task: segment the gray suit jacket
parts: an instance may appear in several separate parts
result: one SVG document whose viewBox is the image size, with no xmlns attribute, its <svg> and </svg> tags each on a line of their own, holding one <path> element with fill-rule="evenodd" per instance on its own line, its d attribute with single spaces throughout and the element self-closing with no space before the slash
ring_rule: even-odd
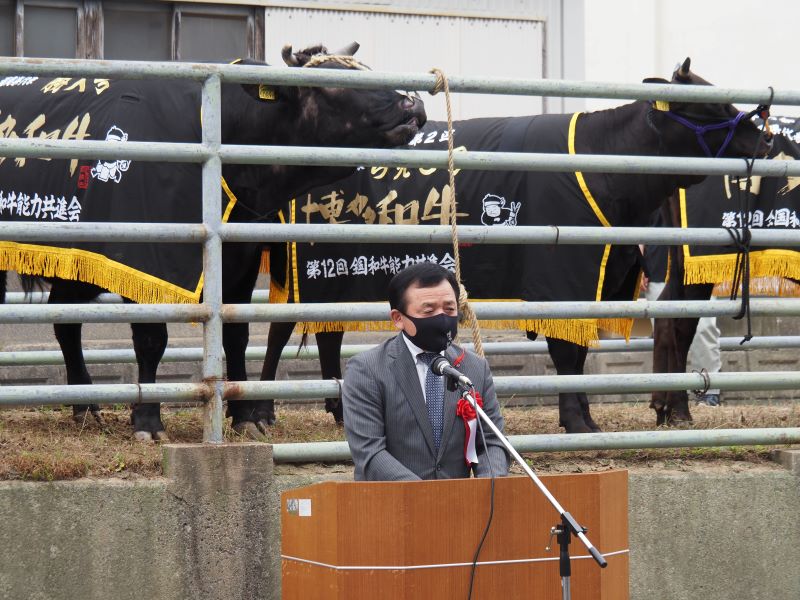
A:
<svg viewBox="0 0 800 600">
<path fill-rule="evenodd" d="M 372 349 L 350 359 L 347 364 L 342 393 L 345 431 L 355 465 L 355 479 L 384 481 L 470 477 L 470 470 L 464 459 L 465 430 L 462 419 L 455 415 L 459 394 L 445 390 L 444 422 L 440 449 L 435 453 L 432 429 L 414 361 L 400 334 Z M 468 351 L 458 369 L 471 379 L 484 401 L 484 410 L 502 432 L 503 423 L 487 361 Z M 488 459 L 491 458 L 494 474 L 500 476 L 508 474 L 508 459 L 505 449 L 485 423 L 483 427 L 489 449 L 488 455 L 478 435 L 477 448 L 479 463 L 472 468 L 477 476 L 490 476 Z M 462 351 L 452 345 L 445 353 L 451 363 Z"/>
</svg>

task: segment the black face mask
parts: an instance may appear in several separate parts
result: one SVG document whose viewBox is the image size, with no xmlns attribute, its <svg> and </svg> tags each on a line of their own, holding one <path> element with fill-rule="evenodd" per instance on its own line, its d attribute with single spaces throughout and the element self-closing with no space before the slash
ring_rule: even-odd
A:
<svg viewBox="0 0 800 600">
<path fill-rule="evenodd" d="M 429 317 L 412 317 L 402 312 L 416 327 L 416 334 L 411 336 L 404 329 L 403 334 L 417 346 L 423 350 L 430 352 L 441 352 L 451 344 L 457 335 L 458 317 L 452 316 L 442 313 Z"/>
</svg>

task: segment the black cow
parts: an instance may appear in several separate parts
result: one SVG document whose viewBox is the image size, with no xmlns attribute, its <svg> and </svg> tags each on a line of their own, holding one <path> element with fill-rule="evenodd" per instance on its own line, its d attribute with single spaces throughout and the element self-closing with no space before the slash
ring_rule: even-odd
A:
<svg viewBox="0 0 800 600">
<path fill-rule="evenodd" d="M 662 221 L 673 227 L 700 225 L 710 227 L 721 225 L 738 229 L 743 221 L 753 228 L 798 228 L 794 209 L 800 200 L 800 189 L 797 178 L 754 178 L 748 191 L 744 178 L 739 182 L 725 177 L 710 177 L 702 184 L 686 192 L 684 199 L 686 211 L 682 211 L 680 194 L 673 194 L 662 210 Z M 699 318 L 656 318 L 654 325 L 653 372 L 682 373 L 686 372 L 688 352 L 694 338 Z M 658 300 L 709 300 L 715 283 L 732 283 L 710 268 L 705 273 L 706 283 L 685 284 L 685 247 L 669 247 L 669 271 L 665 287 Z M 800 160 L 800 119 L 784 117 L 770 117 L 769 122 L 776 133 L 768 158 L 777 160 Z M 687 391 L 659 391 L 652 394 L 651 407 L 656 411 L 657 425 L 671 425 L 692 421 Z M 790 261 L 786 249 L 796 252 L 797 248 L 781 249 L 770 257 L 771 249 L 766 247 L 753 248 L 754 260 L 760 266 L 750 275 L 755 278 L 777 272 L 797 276 L 797 260 Z M 694 261 L 702 261 L 705 255 L 719 256 L 725 254 L 729 263 L 735 260 L 730 249 L 689 246 Z M 691 215 L 692 221 L 683 225 L 681 213 Z M 751 286 L 754 292 L 774 293 L 780 290 L 759 290 L 757 286 Z M 738 219 L 741 212 L 748 213 L 743 220 Z"/>
<path fill-rule="evenodd" d="M 711 155 L 731 157 L 762 155 L 768 150 L 768 143 L 745 115 L 729 104 L 669 102 L 668 108 L 665 103 L 639 101 L 613 109 L 584 114 L 577 122 L 576 153 L 657 156 L 696 156 Z M 675 190 L 701 182 L 704 177 L 691 175 L 664 175 L 584 173 L 586 184 L 610 222 L 619 226 L 644 226 L 651 215 Z M 561 393 L 559 397 L 559 423 L 570 433 L 600 431 L 590 414 L 586 393 Z M 550 335 L 547 340 L 548 348 L 558 374 L 582 374 L 587 352 L 586 347 Z M 616 273 L 626 273 L 625 281 L 605 279 L 602 299 L 618 299 L 623 288 L 638 274 L 637 250 L 630 247 L 613 247 L 609 260 L 617 264 Z M 261 379 L 274 379 L 281 351 L 289 338 L 295 323 L 272 323 Z M 324 378 L 340 377 L 339 354 L 342 332 L 317 333 Z M 672 84 L 709 85 L 690 70 L 689 58 L 673 73 Z M 504 277 L 525 277 L 519 262 L 511 260 L 505 262 L 508 272 L 491 268 L 482 274 L 498 281 Z M 342 414 L 338 399 L 328 398 L 325 407 L 339 423 Z M 559 264 L 560 277 L 572 272 L 572 264 Z M 696 133 L 696 127 L 715 124 L 702 137 Z M 275 421 L 273 409 L 268 416 L 269 424 Z M 646 82 L 668 83 L 661 79 L 647 79 Z M 462 273 L 470 273 L 470 266 L 465 264 Z M 528 337 L 535 340 L 537 332 L 528 332 Z M 547 286 L 547 281 L 538 281 L 536 285 Z"/>
<path fill-rule="evenodd" d="M 406 143 L 426 121 L 423 104 L 416 96 L 390 91 L 292 86 L 270 86 L 222 84 L 222 144 L 233 144 L 366 147 L 385 148 Z M 276 212 L 280 202 L 314 186 L 346 176 L 353 169 L 332 167 L 251 166 L 226 164 L 222 167 L 224 180 L 238 199 L 229 217 L 228 222 L 246 222 L 265 219 Z M 223 303 L 248 303 L 258 274 L 260 244 L 223 244 Z M 154 383 L 158 364 L 168 343 L 166 324 L 131 324 L 141 383 Z M 55 332 L 64 356 L 69 384 L 90 384 L 91 380 L 84 361 L 81 345 L 81 324 L 55 324 Z M 224 324 L 223 335 L 228 380 L 246 380 L 244 354 L 248 339 L 248 324 Z M 294 53 L 288 45 L 283 52 L 284 61 L 291 66 L 314 66 L 320 68 L 354 68 L 354 62 L 336 60 L 335 56 L 352 55 L 359 46 L 355 44 L 330 56 L 322 45 Z M 197 99 L 198 84 L 193 82 L 136 82 L 114 81 L 111 87 L 125 100 L 125 85 L 147 102 L 154 102 L 165 89 L 189 89 L 185 94 Z M 158 403 L 133 406 L 132 422 L 136 438 L 142 440 L 166 440 Z M 78 303 L 90 301 L 104 290 L 85 282 L 55 278 L 52 282 L 49 303 Z M 258 434 L 259 402 L 229 401 L 227 410 L 237 432 Z M 100 175 L 106 181 L 130 176 L 123 161 L 99 164 L 92 176 Z M 74 406 L 74 417 L 81 420 L 89 409 L 99 417 L 98 406 Z M 153 181 L 141 193 L 157 195 L 163 182 Z M 200 202 L 200 198 L 175 198 L 161 198 L 160 202 Z M 185 107 L 187 119 L 199 114 L 200 105 Z M 4 272 L 0 282 L 0 300 L 6 291 Z"/>
</svg>

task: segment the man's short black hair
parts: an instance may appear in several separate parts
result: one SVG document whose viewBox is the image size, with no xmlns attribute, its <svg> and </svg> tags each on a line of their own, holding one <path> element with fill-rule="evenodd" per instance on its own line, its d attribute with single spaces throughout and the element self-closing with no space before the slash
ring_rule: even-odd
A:
<svg viewBox="0 0 800 600">
<path fill-rule="evenodd" d="M 398 273 L 390 280 L 388 287 L 388 297 L 391 309 L 396 309 L 403 313 L 407 311 L 406 290 L 415 285 L 422 288 L 435 287 L 445 280 L 449 282 L 453 289 L 456 299 L 459 297 L 459 286 L 454 274 L 447 269 L 437 264 L 429 262 L 421 262 L 409 266 Z"/>
</svg>

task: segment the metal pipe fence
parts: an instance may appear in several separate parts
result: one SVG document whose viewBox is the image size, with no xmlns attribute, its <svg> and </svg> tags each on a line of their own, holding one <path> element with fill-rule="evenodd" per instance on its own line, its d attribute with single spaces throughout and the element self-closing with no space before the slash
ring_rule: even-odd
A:
<svg viewBox="0 0 800 600">
<path fill-rule="evenodd" d="M 700 316 L 733 316 L 739 313 L 741 302 L 728 300 L 702 301 L 637 301 L 516 302 L 474 302 L 473 309 L 478 318 L 485 320 L 502 320 L 548 318 L 684 318 Z M 208 302 L 198 305 L 155 305 L 151 304 L 129 305 L 82 304 L 60 305 L 16 305 L 0 306 L 0 323 L 70 323 L 78 321 L 86 323 L 163 322 L 209 322 L 214 316 L 214 310 Z M 219 318 L 226 323 L 259 322 L 357 321 L 385 321 L 389 312 L 388 302 L 341 304 L 333 303 L 279 304 L 219 304 Z M 779 299 L 757 298 L 750 301 L 752 316 L 772 315 L 800 316 L 800 298 Z"/>
<path fill-rule="evenodd" d="M 208 396 L 208 386 L 204 383 L 184 383 L 156 384 L 115 384 L 32 386 L 3 386 L 0 405 L 58 405 L 74 403 L 96 403 L 100 404 L 143 403 L 169 401 L 178 403 L 195 402 Z M 643 393 L 663 390 L 678 391 L 704 388 L 706 379 L 698 373 L 670 374 L 645 374 L 514 376 L 496 377 L 494 381 L 498 396 L 557 394 L 566 392 L 605 393 Z M 339 385 L 336 381 L 318 380 L 287 380 L 283 381 L 261 381 L 219 382 L 221 396 L 225 399 L 246 400 L 275 399 L 291 404 L 305 403 L 308 399 L 339 396 Z M 788 390 L 800 387 L 800 372 L 788 371 L 770 371 L 741 373 L 722 372 L 707 375 L 710 387 L 733 391 L 772 390 Z M 41 391 L 31 394 L 34 388 Z"/>
<path fill-rule="evenodd" d="M 204 441 L 222 442 L 222 403 L 224 398 L 301 397 L 337 394 L 330 382 L 223 382 L 222 322 L 324 320 L 384 320 L 388 308 L 381 303 L 340 307 L 323 305 L 263 306 L 221 304 L 221 245 L 223 241 L 280 241 L 284 239 L 352 241 L 356 231 L 362 240 L 374 235 L 386 242 L 415 239 L 432 244 L 450 241 L 447 228 L 376 228 L 373 233 L 351 225 L 345 230 L 326 225 L 324 232 L 295 226 L 221 224 L 219 206 L 222 163 L 356 166 L 366 164 L 413 167 L 445 167 L 447 153 L 435 151 L 221 145 L 221 82 L 260 83 L 365 88 L 431 90 L 436 80 L 432 74 L 399 74 L 248 66 L 10 58 L 0 60 L 0 75 L 74 75 L 126 78 L 189 79 L 202 82 L 202 140 L 201 144 L 0 139 L 0 157 L 93 158 L 113 157 L 140 160 L 202 163 L 203 225 L 148 225 L 109 224 L 100 231 L 91 224 L 39 224 L 3 223 L 0 239 L 27 241 L 122 239 L 138 242 L 165 240 L 203 244 L 204 286 L 203 304 L 197 306 L 121 305 L 26 306 L 20 305 L 0 306 L 0 323 L 197 321 L 204 323 L 203 383 L 99 386 L 0 386 L 0 404 L 60 404 L 68 402 L 112 402 L 204 401 Z M 453 92 L 731 102 L 800 104 L 800 90 L 753 90 L 671 85 L 626 85 L 585 82 L 521 80 L 478 77 L 450 77 L 450 88 Z M 733 159 L 665 158 L 635 156 L 569 156 L 523 153 L 464 152 L 457 155 L 454 164 L 461 169 L 747 175 L 745 161 Z M 507 303 L 477 306 L 478 317 L 487 319 L 601 316 L 691 316 L 736 314 L 740 306 L 736 301 L 674 303 L 623 302 L 605 303 Z M 636 228 L 588 232 L 579 228 L 521 228 L 518 232 L 463 227 L 462 241 L 485 243 L 588 243 L 592 235 L 622 243 L 675 243 L 677 232 Z M 575 391 L 679 389 L 703 386 L 699 374 L 657 376 L 602 376 L 546 382 L 539 378 L 498 378 L 498 391 Z M 711 383 L 727 389 L 780 389 L 800 383 L 795 374 L 725 374 L 712 375 Z M 800 176 L 800 163 L 756 160 L 751 173 L 766 176 Z M 753 300 L 753 314 L 800 314 L 800 301 L 777 301 Z M 755 231 L 753 244 L 800 245 L 800 233 Z M 728 241 L 727 234 L 716 230 L 699 234 L 695 241 L 713 243 Z"/>
<path fill-rule="evenodd" d="M 760 429 L 680 430 L 673 431 L 619 432 L 575 434 L 512 435 L 508 437 L 514 448 L 521 453 L 606 450 L 617 449 L 712 447 L 755 445 L 779 445 L 800 443 L 800 428 L 764 428 Z M 339 462 L 352 460 L 347 442 L 280 443 L 273 445 L 273 460 L 277 463 L 320 462 Z"/>
<path fill-rule="evenodd" d="M 758 336 L 743 344 L 741 336 L 720 338 L 720 348 L 724 351 L 748 351 L 766 349 L 800 349 L 800 336 Z M 58 350 L 19 350 L 0 352 L 0 366 L 30 366 L 63 365 L 63 354 Z M 539 341 L 520 341 L 516 342 L 487 342 L 482 345 L 486 356 L 539 355 L 548 353 L 547 343 Z M 588 349 L 590 353 L 648 352 L 653 350 L 653 340 L 649 338 L 627 340 L 622 339 L 600 340 L 597 345 Z M 84 357 L 87 364 L 130 364 L 137 361 L 133 349 L 108 348 L 100 350 L 84 350 Z M 199 347 L 167 348 L 160 362 L 169 363 L 202 361 L 204 351 L 200 346 Z M 317 346 L 286 346 L 281 352 L 281 359 L 316 360 L 320 358 Z M 346 359 L 375 347 L 375 344 L 346 344 L 341 347 L 341 357 Z M 266 346 L 249 346 L 245 354 L 246 361 L 262 361 L 266 352 Z M 473 351 L 473 343 L 464 343 L 462 347 Z"/>
</svg>

